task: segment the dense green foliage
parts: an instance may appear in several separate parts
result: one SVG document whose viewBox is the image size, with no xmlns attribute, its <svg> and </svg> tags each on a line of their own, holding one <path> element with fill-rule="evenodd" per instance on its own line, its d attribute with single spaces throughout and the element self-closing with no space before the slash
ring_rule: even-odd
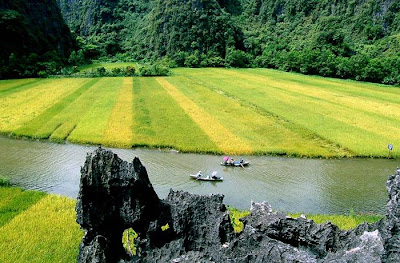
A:
<svg viewBox="0 0 400 263">
<path fill-rule="evenodd" d="M 77 34 L 83 52 L 87 58 L 99 57 L 108 58 L 113 55 L 121 60 L 137 59 L 157 59 L 168 56 L 176 65 L 190 67 L 221 66 L 244 67 L 265 67 L 311 74 L 393 84 L 400 84 L 400 2 L 396 0 L 262 0 L 200 0 L 172 1 L 154 0 L 150 1 L 138 0 L 97 1 L 91 0 L 78 1 L 66 0 L 57 0 L 64 16 L 71 29 Z"/>
<path fill-rule="evenodd" d="M 55 0 L 46 0 L 40 1 L 26 0 L 4 1 L 0 1 L 0 34 L 2 37 L 0 44 L 0 78 L 15 78 L 37 76 L 45 76 L 56 73 L 62 67 L 75 45 L 74 41 L 67 26 L 64 22 L 61 14 Z"/>
</svg>

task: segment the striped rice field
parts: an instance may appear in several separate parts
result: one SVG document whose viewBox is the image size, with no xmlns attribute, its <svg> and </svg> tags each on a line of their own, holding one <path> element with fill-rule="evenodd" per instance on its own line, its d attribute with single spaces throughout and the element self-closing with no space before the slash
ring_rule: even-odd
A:
<svg viewBox="0 0 400 263">
<path fill-rule="evenodd" d="M 195 69 L 179 68 L 173 70 L 172 76 L 166 77 L 67 78 L 61 79 L 24 79 L 0 81 L 0 132 L 4 135 L 37 139 L 46 139 L 59 142 L 67 141 L 75 143 L 101 144 L 105 146 L 128 148 L 134 147 L 171 148 L 184 152 L 209 153 L 217 154 L 280 155 L 317 158 L 358 157 L 388 157 L 388 144 L 395 146 L 391 156 L 400 158 L 400 88 L 375 84 L 302 75 L 266 69 L 229 69 L 211 68 Z"/>
</svg>

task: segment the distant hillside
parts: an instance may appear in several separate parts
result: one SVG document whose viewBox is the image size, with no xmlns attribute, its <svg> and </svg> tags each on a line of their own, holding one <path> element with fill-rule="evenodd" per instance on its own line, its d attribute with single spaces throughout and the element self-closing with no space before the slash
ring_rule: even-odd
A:
<svg viewBox="0 0 400 263">
<path fill-rule="evenodd" d="M 391 84 L 400 83 L 400 1 L 396 0 L 183 0 L 79 0 L 57 0 L 64 18 L 71 30 L 77 34 L 84 54 L 88 58 L 108 57 L 113 56 L 123 59 L 159 59 L 167 56 L 179 65 L 193 67 L 208 66 L 266 67 L 317 75 L 364 80 Z"/>
<path fill-rule="evenodd" d="M 70 54 L 74 46 L 74 41 L 71 36 L 69 28 L 65 23 L 55 0 L 16 0 L 10 1 L 0 0 L 0 33 L 2 37 L 0 44 L 0 78 L 6 78 L 36 76 L 40 71 L 42 75 L 55 72 Z"/>
</svg>

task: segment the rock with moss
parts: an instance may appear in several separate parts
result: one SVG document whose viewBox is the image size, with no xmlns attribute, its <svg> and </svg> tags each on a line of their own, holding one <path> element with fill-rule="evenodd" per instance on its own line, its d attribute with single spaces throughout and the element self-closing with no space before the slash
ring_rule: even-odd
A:
<svg viewBox="0 0 400 263">
<path fill-rule="evenodd" d="M 159 199 L 150 182 L 145 168 L 137 157 L 129 164 L 110 151 L 100 148 L 88 155 L 84 166 L 81 170 L 81 181 L 77 207 L 77 221 L 86 232 L 80 247 L 78 262 L 400 262 L 400 237 L 399 233 L 400 215 L 399 195 L 400 191 L 400 170 L 390 177 L 387 186 L 389 197 L 386 218 L 374 224 L 364 223 L 349 231 L 344 231 L 330 223 L 318 224 L 304 217 L 296 219 L 274 211 L 268 203 L 252 203 L 249 216 L 241 220 L 244 224 L 244 230 L 240 233 L 235 233 L 229 220 L 229 212 L 223 202 L 223 194 L 203 196 L 180 191 L 171 191 L 165 200 Z M 132 256 L 125 252 L 121 241 L 123 230 L 133 228 L 138 235 L 135 241 L 136 255 Z"/>
</svg>

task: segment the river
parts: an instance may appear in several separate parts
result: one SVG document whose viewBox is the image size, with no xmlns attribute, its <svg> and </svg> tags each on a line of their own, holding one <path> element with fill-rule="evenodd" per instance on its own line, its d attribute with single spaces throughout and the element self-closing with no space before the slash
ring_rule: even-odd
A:
<svg viewBox="0 0 400 263">
<path fill-rule="evenodd" d="M 251 199 L 256 202 L 267 201 L 272 205 L 273 209 L 288 212 L 296 212 L 334 214 L 347 214 L 352 210 L 358 213 L 377 213 L 384 214 L 387 200 L 385 184 L 389 175 L 394 173 L 396 167 L 400 165 L 399 160 L 374 159 L 306 159 L 279 157 L 257 156 L 242 156 L 246 161 L 250 161 L 250 167 L 236 168 L 219 166 L 223 156 L 180 153 L 173 151 L 164 151 L 144 149 L 111 149 L 125 160 L 131 161 L 137 155 L 147 169 L 151 181 L 160 198 L 165 198 L 171 188 L 175 190 L 182 190 L 198 194 L 221 193 L 225 195 L 225 204 L 242 209 L 249 209 Z M 97 147 L 91 146 L 8 139 L 3 137 L 0 141 L 0 175 L 8 177 L 11 183 L 27 189 L 35 189 L 76 198 L 79 188 L 80 167 L 84 164 L 86 153 L 92 151 Z M 201 182 L 189 178 L 189 174 L 197 173 L 200 169 L 205 174 L 215 171 L 224 178 L 224 182 Z"/>
</svg>

